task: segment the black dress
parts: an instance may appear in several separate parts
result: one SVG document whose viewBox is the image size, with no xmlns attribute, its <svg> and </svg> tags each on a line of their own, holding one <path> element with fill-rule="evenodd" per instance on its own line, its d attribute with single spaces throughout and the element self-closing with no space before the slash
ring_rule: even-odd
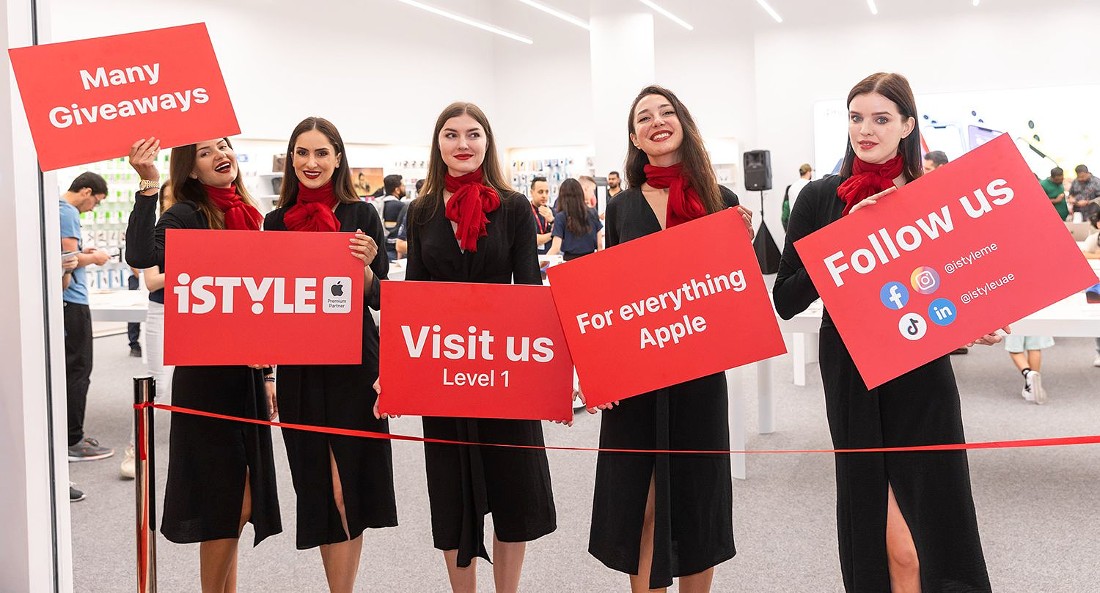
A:
<svg viewBox="0 0 1100 593">
<path fill-rule="evenodd" d="M 597 462 L 589 552 L 611 569 L 637 575 L 642 526 L 651 476 L 655 485 L 655 513 L 654 544 L 649 587 L 655 588 L 672 586 L 672 578 L 699 573 L 733 557 L 736 553 L 733 536 L 731 463 L 728 455 L 600 453 Z M 620 404 L 602 413 L 600 448 L 616 448 L 674 450 L 729 450 L 728 397 L 724 373 L 717 373 L 622 400 Z M 662 230 L 659 222 L 640 189 L 632 188 L 619 193 L 607 206 L 605 234 L 607 248 Z M 739 203 L 734 193 L 722 187 L 722 198 L 730 207 Z"/>
<path fill-rule="evenodd" d="M 297 499 L 297 527 L 296 544 L 299 550 L 348 540 L 335 504 L 329 450 L 335 459 L 340 478 L 349 535 L 354 539 L 366 529 L 397 526 L 390 441 L 284 430 L 283 434 Z M 367 307 L 378 310 L 380 301 L 380 280 L 387 277 L 389 263 L 385 248 L 385 233 L 375 208 L 367 203 L 339 204 L 335 211 L 342 233 L 363 229 L 381 248 L 370 265 L 375 277 L 370 294 L 364 301 L 362 340 L 362 362 L 358 365 L 279 365 L 277 379 L 277 393 L 280 417 L 285 422 L 389 433 L 388 421 L 374 418 L 373 407 L 376 397 L 373 386 L 378 374 L 379 340 L 378 330 Z M 266 216 L 264 230 L 285 231 L 285 209 L 277 209 Z M 333 252 L 330 257 L 351 257 Z"/>
<path fill-rule="evenodd" d="M 168 472 L 161 531 L 170 542 L 185 543 L 238 538 L 245 478 L 247 474 L 251 491 L 251 519 L 255 533 L 254 545 L 266 538 L 282 531 L 269 427 L 176 413 L 171 420 Z M 261 371 L 244 366 L 177 366 L 172 379 L 173 405 L 239 417 L 268 420 L 269 410 Z M 205 216 L 190 202 L 180 202 L 168 209 L 155 224 L 157 197 L 138 194 L 126 229 L 127 263 L 136 268 L 163 267 L 166 229 L 209 229 Z"/>
<path fill-rule="evenodd" d="M 890 591 L 885 539 L 888 484 L 892 487 L 898 504 L 912 534 L 919 560 L 922 589 L 925 593 L 987 592 L 991 590 L 979 537 L 965 450 L 945 452 L 836 454 L 838 536 L 843 580 L 848 593 Z M 964 442 L 959 394 L 948 355 L 940 358 L 868 391 L 826 309 L 820 331 L 820 365 L 832 442 L 835 448 L 893 447 Z M 777 311 L 785 320 L 795 316 L 819 297 L 792 243 L 840 218 L 845 204 L 835 195 L 842 178 L 831 175 L 807 185 L 798 196 L 790 218 L 787 239 L 773 293 Z"/>
<path fill-rule="evenodd" d="M 492 512 L 496 536 L 503 542 L 531 541 L 556 530 L 556 515 L 546 451 L 448 445 L 425 443 L 426 472 L 435 548 L 458 551 L 458 567 L 468 567 L 475 556 L 489 558 L 484 543 L 484 515 Z M 409 214 L 407 280 L 491 283 L 542 284 L 536 252 L 535 226 L 529 202 L 522 195 L 510 192 L 502 195 L 500 208 L 488 214 L 487 235 L 478 240 L 476 253 L 461 251 L 439 194 L 427 195 L 413 202 Z M 545 445 L 540 421 L 423 417 L 424 437 L 466 441 L 534 445 Z"/>
</svg>

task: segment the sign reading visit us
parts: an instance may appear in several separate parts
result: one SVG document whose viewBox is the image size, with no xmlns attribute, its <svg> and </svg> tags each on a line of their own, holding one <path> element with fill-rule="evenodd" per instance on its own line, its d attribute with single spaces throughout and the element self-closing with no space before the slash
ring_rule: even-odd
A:
<svg viewBox="0 0 1100 593">
<path fill-rule="evenodd" d="M 768 293 L 739 212 L 728 209 L 549 269 L 548 274 L 554 299 L 575 362 L 582 390 L 590 407 L 626 398 L 784 353 L 785 349 Z M 686 246 L 691 246 L 689 257 L 684 257 Z"/>
<path fill-rule="evenodd" d="M 380 380 L 382 391 L 378 403 L 380 413 L 434 416 L 568 421 L 572 419 L 572 364 L 548 288 L 541 286 L 408 281 L 390 282 L 382 282 Z"/>
<path fill-rule="evenodd" d="M 239 128 L 205 24 L 202 23 L 114 36 L 12 49 L 9 53 L 42 170 L 48 171 L 125 155 L 136 140 L 154 135 L 160 139 L 162 149 L 239 133 Z"/>
<path fill-rule="evenodd" d="M 361 261 L 351 256 L 347 247 L 350 233 L 277 232 L 186 230 L 173 229 L 166 232 L 165 285 L 165 363 L 171 365 L 312 364 L 360 364 L 362 357 L 363 300 L 364 271 Z"/>
<path fill-rule="evenodd" d="M 875 388 L 974 339 L 1020 319 L 1094 283 L 1096 277 L 1007 133 L 897 190 L 873 206 L 862 209 L 798 241 L 795 247 L 868 388 Z"/>
</svg>

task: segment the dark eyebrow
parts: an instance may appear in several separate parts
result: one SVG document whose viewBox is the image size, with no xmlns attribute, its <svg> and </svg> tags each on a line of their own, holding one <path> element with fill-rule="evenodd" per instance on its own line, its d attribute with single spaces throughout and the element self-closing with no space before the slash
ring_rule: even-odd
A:
<svg viewBox="0 0 1100 593">
<path fill-rule="evenodd" d="M 482 131 L 482 127 L 478 126 L 468 129 L 467 132 L 476 131 Z M 459 130 L 447 127 L 442 130 L 442 131 L 447 132 L 447 131 L 452 132 L 459 133 Z"/>
<path fill-rule="evenodd" d="M 657 109 L 659 110 L 666 107 L 671 107 L 671 103 L 666 103 L 658 106 Z M 636 116 L 649 111 L 649 109 L 645 108 L 636 112 Z"/>
</svg>

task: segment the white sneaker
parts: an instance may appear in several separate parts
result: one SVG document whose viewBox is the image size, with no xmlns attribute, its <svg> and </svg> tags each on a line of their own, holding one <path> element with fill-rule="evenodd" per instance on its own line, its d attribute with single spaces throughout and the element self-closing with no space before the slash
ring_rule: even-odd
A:
<svg viewBox="0 0 1100 593">
<path fill-rule="evenodd" d="M 135 479 L 135 451 L 133 445 L 129 445 L 125 451 L 124 458 L 120 467 L 120 479 Z"/>
<path fill-rule="evenodd" d="M 1046 403 L 1046 393 L 1042 386 L 1041 377 L 1039 371 L 1028 371 L 1025 376 L 1025 387 L 1022 394 L 1026 400 L 1031 401 L 1040 405 Z"/>
<path fill-rule="evenodd" d="M 1100 367 L 1100 353 L 1098 353 L 1094 359 L 1092 363 L 1094 367 Z"/>
</svg>

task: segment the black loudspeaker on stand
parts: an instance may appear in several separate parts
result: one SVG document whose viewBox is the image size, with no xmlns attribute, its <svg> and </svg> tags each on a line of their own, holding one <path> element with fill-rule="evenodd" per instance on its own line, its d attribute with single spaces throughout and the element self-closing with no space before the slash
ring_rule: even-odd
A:
<svg viewBox="0 0 1100 593">
<path fill-rule="evenodd" d="M 763 274 L 777 274 L 781 253 L 764 221 L 764 191 L 772 189 L 772 181 L 770 157 L 770 151 L 764 150 L 753 150 L 744 153 L 744 171 L 745 185 L 747 190 L 760 192 L 761 207 L 760 209 L 761 223 L 753 243 L 754 250 Z"/>
</svg>

